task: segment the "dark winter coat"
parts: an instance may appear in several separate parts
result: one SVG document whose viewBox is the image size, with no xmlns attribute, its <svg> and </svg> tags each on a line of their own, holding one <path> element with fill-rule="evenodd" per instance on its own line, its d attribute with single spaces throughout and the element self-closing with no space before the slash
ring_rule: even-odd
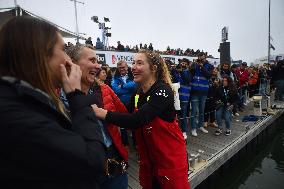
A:
<svg viewBox="0 0 284 189">
<path fill-rule="evenodd" d="M 52 101 L 46 94 L 33 88 L 27 83 L 11 78 L 5 80 L 0 78 L 0 118 L 1 122 L 0 143 L 1 152 L 0 159 L 0 188 L 19 189 L 19 188 L 40 189 L 94 189 L 99 188 L 95 177 L 104 173 L 105 151 L 100 128 L 97 124 L 97 119 L 90 106 L 85 105 L 81 100 L 84 95 L 81 91 L 76 91 L 68 94 L 67 97 L 70 103 L 70 108 L 72 117 L 71 121 L 55 109 Z"/>
</svg>

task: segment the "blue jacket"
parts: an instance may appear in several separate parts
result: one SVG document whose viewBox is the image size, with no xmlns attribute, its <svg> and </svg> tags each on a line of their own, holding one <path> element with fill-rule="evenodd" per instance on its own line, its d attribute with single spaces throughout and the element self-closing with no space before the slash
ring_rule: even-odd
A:
<svg viewBox="0 0 284 189">
<path fill-rule="evenodd" d="M 121 76 L 114 76 L 114 77 L 111 84 L 113 90 L 119 98 L 123 103 L 125 105 L 127 105 L 128 104 L 133 93 L 135 93 L 137 84 L 130 78 L 127 78 L 127 79 L 125 84 Z M 122 87 L 119 87 L 120 86 Z"/>
<path fill-rule="evenodd" d="M 185 69 L 187 70 L 183 70 L 180 74 L 179 81 L 180 82 L 179 97 L 180 101 L 184 102 L 188 102 L 190 97 L 190 92 L 191 88 L 190 84 L 191 74 L 189 70 L 190 69 Z"/>
<path fill-rule="evenodd" d="M 171 72 L 172 81 L 173 83 L 177 83 L 180 82 L 180 76 L 177 70 L 176 69 L 172 69 Z"/>
<path fill-rule="evenodd" d="M 192 95 L 198 95 L 207 96 L 207 95 L 209 88 L 209 81 L 211 74 L 212 66 L 207 62 L 201 67 L 196 64 L 193 64 L 193 70 L 192 68 L 193 73 L 193 77 L 191 83 L 191 89 Z"/>
</svg>

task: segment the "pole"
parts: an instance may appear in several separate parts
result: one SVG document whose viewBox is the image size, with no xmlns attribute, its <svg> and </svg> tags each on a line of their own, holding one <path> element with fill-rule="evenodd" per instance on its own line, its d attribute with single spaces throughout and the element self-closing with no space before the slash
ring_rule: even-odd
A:
<svg viewBox="0 0 284 189">
<path fill-rule="evenodd" d="M 77 37 L 76 35 L 77 44 L 79 41 L 79 31 L 77 17 L 77 2 L 78 1 L 74 0 L 75 14 L 76 27 L 76 31 Z"/>
<path fill-rule="evenodd" d="M 102 40 L 104 48 L 105 48 L 106 44 L 105 42 L 106 34 L 105 27 L 105 23 L 102 23 Z"/>
<path fill-rule="evenodd" d="M 16 17 L 19 16 L 19 12 L 20 12 L 18 7 L 17 0 L 14 0 L 15 10 L 15 15 Z"/>
<path fill-rule="evenodd" d="M 83 3 L 85 2 L 81 2 L 76 0 L 71 0 L 69 1 L 74 1 L 75 16 L 76 30 L 76 40 L 78 44 L 79 40 L 79 30 L 77 16 L 77 3 L 85 4 Z"/>
<path fill-rule="evenodd" d="M 270 52 L 271 46 L 270 42 L 271 38 L 270 33 L 270 14 L 271 0 L 269 0 L 269 16 L 268 31 L 268 63 L 270 63 Z"/>
</svg>

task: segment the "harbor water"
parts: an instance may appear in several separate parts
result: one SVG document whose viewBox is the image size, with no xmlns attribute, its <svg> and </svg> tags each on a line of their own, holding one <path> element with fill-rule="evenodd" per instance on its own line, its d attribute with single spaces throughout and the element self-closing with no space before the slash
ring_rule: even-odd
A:
<svg viewBox="0 0 284 189">
<path fill-rule="evenodd" d="M 200 189 L 206 188 L 219 189 L 283 189 L 284 187 L 284 117 L 283 115 L 271 125 L 269 127 L 265 132 L 264 130 L 259 137 L 253 141 L 244 149 L 227 163 L 223 166 L 206 180 L 201 183 L 197 188 Z"/>
</svg>

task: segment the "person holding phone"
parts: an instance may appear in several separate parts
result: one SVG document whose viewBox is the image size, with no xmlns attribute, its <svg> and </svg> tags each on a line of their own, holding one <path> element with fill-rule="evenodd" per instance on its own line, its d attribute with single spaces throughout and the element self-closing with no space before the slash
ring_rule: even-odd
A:
<svg viewBox="0 0 284 189">
<path fill-rule="evenodd" d="M 81 78 L 82 72 L 79 66 L 72 63 L 64 51 L 64 41 L 58 29 L 48 23 L 38 19 L 23 16 L 13 18 L 1 27 L 0 34 L 0 118 L 1 122 L 0 143 L 1 152 L 0 161 L 0 173 L 1 177 L 0 188 L 9 188 L 13 189 L 24 188 L 37 189 L 35 188 L 72 189 L 99 188 L 97 177 L 105 172 L 105 149 L 102 134 L 95 115 L 91 107 L 83 102 L 85 95 L 81 90 Z M 64 88 L 70 107 L 70 115 L 69 117 L 56 92 L 56 88 Z"/>
<path fill-rule="evenodd" d="M 104 120 L 108 123 L 112 123 L 124 128 L 135 129 L 136 133 L 137 147 L 140 159 L 139 163 L 140 165 L 139 171 L 140 183 L 143 189 L 156 189 L 160 188 L 165 189 L 189 189 L 188 174 L 188 166 L 185 140 L 176 120 L 176 112 L 174 106 L 174 93 L 171 87 L 171 79 L 166 65 L 159 54 L 149 51 L 142 50 L 135 56 L 132 68 L 132 72 L 134 77 L 134 81 L 138 84 L 138 89 L 137 94 L 133 95 L 131 99 L 129 109 L 132 113 L 122 113 L 110 111 L 100 108 L 96 105 L 92 105 L 97 117 Z"/>
<path fill-rule="evenodd" d="M 191 125 L 192 129 L 191 132 L 192 136 L 196 137 L 198 136 L 197 131 L 198 130 L 199 130 L 203 133 L 207 134 L 208 132 L 209 131 L 204 128 L 204 113 L 206 101 L 209 89 L 209 81 L 212 73 L 213 67 L 206 59 L 206 55 L 207 56 L 203 51 L 198 54 L 198 58 L 195 63 L 193 63 L 190 70 L 191 70 L 192 79 L 190 84 L 191 88 L 191 108 L 192 106 L 191 115 Z"/>
</svg>

